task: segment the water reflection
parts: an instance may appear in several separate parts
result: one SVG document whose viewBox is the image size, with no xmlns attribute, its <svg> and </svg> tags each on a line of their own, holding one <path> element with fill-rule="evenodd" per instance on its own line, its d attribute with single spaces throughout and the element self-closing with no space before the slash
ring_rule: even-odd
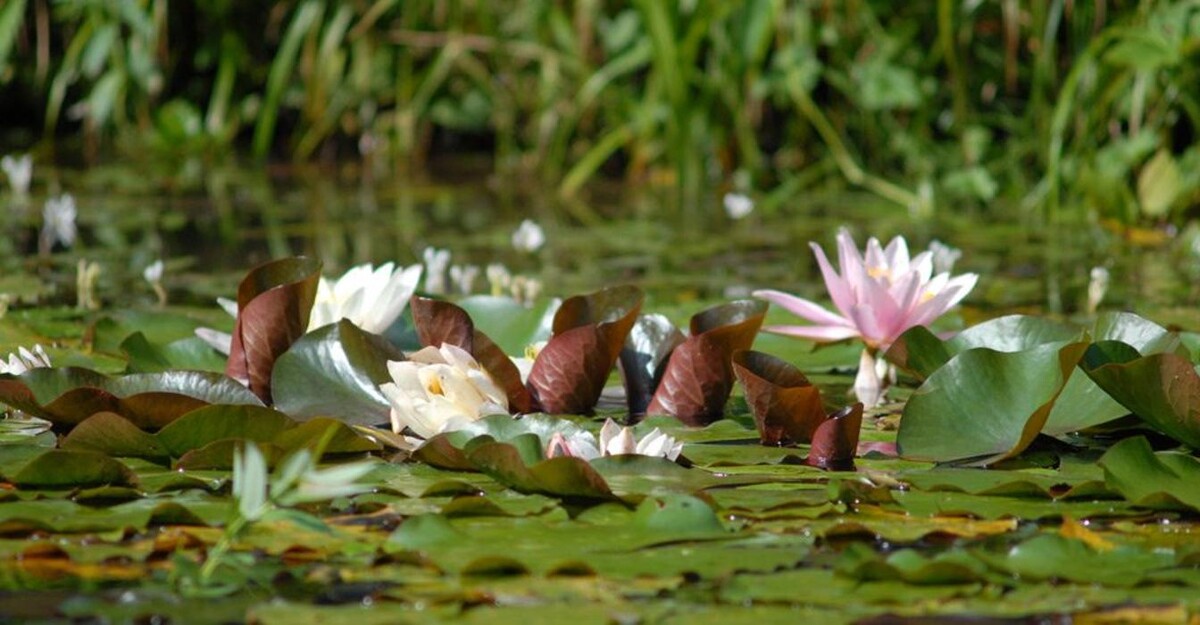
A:
<svg viewBox="0 0 1200 625">
<path fill-rule="evenodd" d="M 101 262 L 107 271 L 100 285 L 102 299 L 114 302 L 154 259 L 166 259 L 172 299 L 208 303 L 215 294 L 229 295 L 245 268 L 273 257 L 305 253 L 323 258 L 330 274 L 362 262 L 419 263 L 425 246 L 451 249 L 455 264 L 506 263 L 513 272 L 540 276 L 550 294 L 583 292 L 613 283 L 634 282 L 647 290 L 653 303 L 665 304 L 736 297 L 764 285 L 818 298 L 824 291 L 806 242 L 814 240 L 830 249 L 837 227 L 848 226 L 859 240 L 903 234 L 918 248 L 937 238 L 965 250 L 957 269 L 981 273 L 980 285 L 969 299 L 968 315 L 980 318 L 1011 310 L 1044 310 L 1069 316 L 1085 309 L 1090 269 L 1105 266 L 1113 277 L 1102 309 L 1133 309 L 1163 321 L 1193 327 L 1197 291 L 1192 285 L 1200 267 L 1200 237 L 1190 230 L 1173 239 L 1155 231 L 1126 232 L 1090 222 L 1045 227 L 1034 219 L 1000 220 L 987 211 L 946 209 L 929 219 L 915 220 L 902 209 L 863 194 L 815 191 L 788 203 L 767 204 L 739 221 L 728 218 L 718 192 L 686 207 L 673 202 L 671 189 L 599 187 L 568 201 L 526 179 L 492 174 L 488 165 L 446 166 L 434 163 L 435 175 L 401 177 L 354 163 L 335 168 L 238 166 L 178 168 L 168 172 L 113 163 L 84 170 L 36 167 L 33 189 L 25 203 L 6 193 L 8 237 L 0 246 L 7 272 L 66 270 L 82 257 Z M 78 204 L 80 236 L 76 246 L 36 263 L 24 259 L 36 257 L 40 209 L 47 197 L 70 190 Z M 547 244 L 533 254 L 519 253 L 511 248 L 511 232 L 526 218 L 535 220 L 546 230 Z"/>
</svg>

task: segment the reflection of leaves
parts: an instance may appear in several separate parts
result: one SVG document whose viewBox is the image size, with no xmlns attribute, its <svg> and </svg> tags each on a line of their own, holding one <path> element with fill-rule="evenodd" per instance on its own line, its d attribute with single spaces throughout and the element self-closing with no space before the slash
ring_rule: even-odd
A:
<svg viewBox="0 0 1200 625">
<path fill-rule="evenodd" d="M 638 314 L 644 297 L 640 289 L 629 285 L 602 290 L 588 295 L 571 297 L 564 301 L 555 316 L 553 335 L 534 362 L 527 384 L 536 402 L 547 412 L 561 414 L 588 414 L 592 412 Z"/>
<path fill-rule="evenodd" d="M 257 396 L 267 402 L 271 400 L 271 374 L 276 359 L 304 334 L 316 294 L 321 263 L 315 259 L 296 257 L 269 262 L 252 269 L 238 287 L 238 315 L 233 333 L 233 340 L 226 368 L 227 375 L 246 384 Z"/>
<path fill-rule="evenodd" d="M 749 349 L 766 314 L 767 303 L 756 300 L 741 300 L 710 308 L 692 317 L 689 338 L 672 352 L 662 379 L 647 409 L 647 413 L 671 415 L 690 425 L 705 425 L 723 417 L 725 404 L 734 384 L 732 357 L 735 352 Z"/>
</svg>

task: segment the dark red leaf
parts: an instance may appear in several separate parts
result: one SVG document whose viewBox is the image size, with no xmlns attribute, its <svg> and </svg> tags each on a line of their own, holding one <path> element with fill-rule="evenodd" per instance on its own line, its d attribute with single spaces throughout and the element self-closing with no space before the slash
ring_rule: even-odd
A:
<svg viewBox="0 0 1200 625">
<path fill-rule="evenodd" d="M 767 446 L 791 442 L 807 443 L 811 441 L 813 434 L 826 417 L 819 390 L 794 366 L 776 357 L 758 351 L 745 350 L 734 353 L 732 360 L 735 373 L 745 390 L 746 401 L 755 419 L 762 443 Z"/>
<path fill-rule="evenodd" d="M 635 417 L 643 415 L 661 379 L 672 351 L 686 340 L 685 335 L 662 314 L 639 315 L 632 328 L 619 357 L 619 366 L 626 394 L 626 399 L 630 414 Z"/>
<path fill-rule="evenodd" d="M 239 286 L 238 293 L 239 314 L 234 328 L 232 345 L 226 368 L 227 375 L 245 384 L 259 397 L 269 403 L 271 399 L 270 388 L 271 373 L 276 359 L 282 354 L 306 331 L 320 276 L 321 261 L 303 257 L 295 257 L 269 262 L 252 269 Z"/>
<path fill-rule="evenodd" d="M 460 307 L 452 303 L 413 295 L 410 302 L 414 323 L 421 344 L 427 346 L 437 346 L 449 344 L 459 347 L 470 353 L 481 366 L 506 393 L 510 412 L 515 414 L 532 412 L 536 410 L 529 391 L 522 382 L 519 371 L 509 356 L 484 333 L 476 329 L 468 313 Z"/>
<path fill-rule="evenodd" d="M 824 469 L 837 470 L 848 470 L 853 469 L 860 434 L 863 412 L 863 405 L 860 401 L 833 414 L 819 426 L 814 433 L 809 455 L 804 464 Z"/>
<path fill-rule="evenodd" d="M 546 412 L 561 414 L 588 414 L 592 412 L 640 310 L 644 296 L 641 290 L 632 286 L 620 286 L 565 300 L 556 314 L 553 325 L 554 334 L 535 360 L 527 384 L 535 402 Z"/>
<path fill-rule="evenodd" d="M 694 316 L 691 321 L 692 335 L 672 352 L 665 372 L 647 410 L 647 414 L 664 414 L 674 416 L 689 425 L 706 425 L 721 418 L 734 382 L 732 356 L 734 352 L 749 349 L 763 321 L 768 304 L 757 300 L 740 300 L 711 308 Z"/>
</svg>

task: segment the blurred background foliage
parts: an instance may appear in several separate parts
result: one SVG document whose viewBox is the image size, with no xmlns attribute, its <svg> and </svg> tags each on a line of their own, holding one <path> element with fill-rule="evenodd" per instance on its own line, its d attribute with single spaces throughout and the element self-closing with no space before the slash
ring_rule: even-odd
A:
<svg viewBox="0 0 1200 625">
<path fill-rule="evenodd" d="M 0 11 L 0 143 L 15 148 L 79 135 L 89 159 L 108 152 L 218 160 L 245 150 L 260 158 L 333 161 L 364 156 L 403 168 L 420 168 L 432 158 L 469 153 L 489 154 L 497 171 L 537 179 L 569 197 L 598 177 L 676 188 L 686 203 L 713 189 L 760 191 L 766 213 L 816 185 L 836 184 L 865 190 L 919 213 L 968 205 L 1054 217 L 1082 213 L 1122 221 L 1183 222 L 1197 203 L 1200 113 L 1200 0 L 943 0 L 904 3 L 887 0 L 259 0 L 3 0 Z"/>
</svg>

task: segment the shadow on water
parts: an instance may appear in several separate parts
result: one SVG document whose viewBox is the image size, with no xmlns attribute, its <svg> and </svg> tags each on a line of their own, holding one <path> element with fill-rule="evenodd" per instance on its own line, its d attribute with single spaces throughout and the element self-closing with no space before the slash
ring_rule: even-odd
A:
<svg viewBox="0 0 1200 625">
<path fill-rule="evenodd" d="M 9 236 L 0 246 L 6 270 L 72 268 L 80 257 L 99 261 L 105 268 L 101 297 L 137 284 L 140 268 L 161 257 L 166 260 L 173 301 L 209 302 L 214 295 L 228 295 L 245 268 L 271 258 L 295 254 L 317 255 L 331 274 L 361 262 L 418 262 L 426 246 L 450 249 L 453 263 L 482 266 L 499 261 L 515 272 L 539 277 L 552 296 L 588 291 L 607 284 L 634 282 L 647 290 L 653 303 L 672 304 L 745 296 L 754 288 L 773 287 L 820 299 L 824 289 L 807 243 L 814 240 L 831 250 L 836 229 L 849 226 L 858 240 L 904 234 L 915 249 L 937 239 L 965 250 L 956 270 L 978 272 L 984 277 L 969 301 L 969 314 L 985 317 L 1013 310 L 1039 310 L 1070 315 L 1083 309 L 1091 267 L 1105 266 L 1113 276 L 1105 307 L 1137 310 L 1168 323 L 1196 326 L 1186 309 L 1199 295 L 1191 285 L 1200 273 L 1200 251 L 1190 230 L 1174 238 L 1156 231 L 1129 232 L 1095 223 L 1079 222 L 1048 227 L 1015 211 L 944 208 L 928 219 L 916 219 L 904 209 L 870 196 L 841 190 L 812 192 L 735 221 L 727 216 L 716 193 L 690 205 L 679 205 L 669 188 L 597 186 L 578 198 L 566 199 L 528 179 L 493 174 L 490 164 L 464 160 L 431 163 L 432 175 L 400 177 L 357 162 L 334 167 L 237 165 L 208 168 L 193 163 L 169 170 L 118 163 L 79 169 L 36 167 L 33 192 L 23 206 L 7 193 L 0 201 L 12 205 L 3 218 Z M 34 263 L 44 199 L 63 192 L 72 192 L 78 205 L 80 237 L 74 248 Z M 546 229 L 547 245 L 534 253 L 519 253 L 511 246 L 511 233 L 523 219 L 534 219 Z M 65 298 L 73 285 L 61 277 L 57 295 Z M 488 290 L 481 270 L 473 290 Z"/>
</svg>

